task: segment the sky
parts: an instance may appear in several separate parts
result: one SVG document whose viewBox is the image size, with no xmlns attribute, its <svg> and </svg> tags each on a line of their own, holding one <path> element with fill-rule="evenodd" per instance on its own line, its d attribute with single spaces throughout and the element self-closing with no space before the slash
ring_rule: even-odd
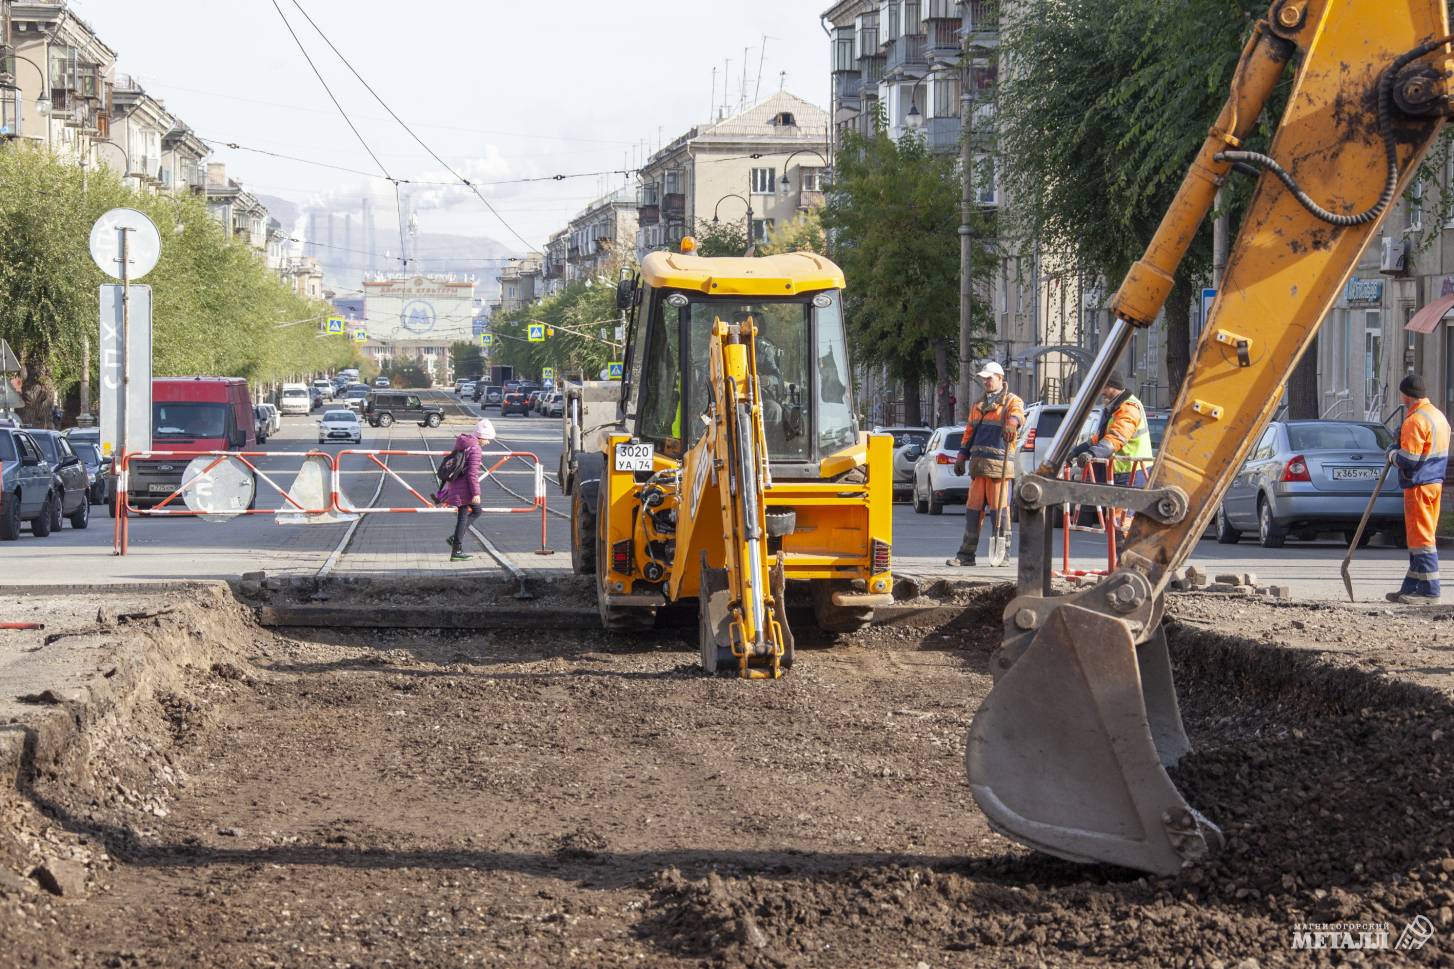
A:
<svg viewBox="0 0 1454 969">
<path fill-rule="evenodd" d="M 454 170 L 476 182 L 628 169 L 710 115 L 716 67 L 716 104 L 722 105 L 725 69 L 732 111 L 740 104 L 745 47 L 747 103 L 784 88 L 822 107 L 827 104 L 829 45 L 818 18 L 828 0 L 556 0 L 546 3 L 493 0 L 275 0 L 383 168 L 396 178 L 453 182 L 450 173 L 406 132 L 350 73 L 300 11 L 298 3 L 389 106 Z M 369 173 L 379 169 L 330 101 L 270 0 L 70 0 L 72 6 L 118 54 L 117 72 L 130 74 L 203 137 Z M 595 174 L 556 181 L 480 187 L 508 227 L 465 188 L 409 185 L 421 230 L 492 238 L 517 250 L 537 247 L 593 199 L 626 183 L 622 174 Z M 380 228 L 393 227 L 394 187 L 384 180 L 215 145 L 212 161 L 226 161 L 228 174 L 256 192 L 306 203 L 371 191 Z"/>
</svg>

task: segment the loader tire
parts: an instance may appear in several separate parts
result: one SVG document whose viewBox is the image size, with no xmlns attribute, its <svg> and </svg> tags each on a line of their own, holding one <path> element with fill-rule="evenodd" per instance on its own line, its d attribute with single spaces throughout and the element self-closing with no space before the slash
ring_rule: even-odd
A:
<svg viewBox="0 0 1454 969">
<path fill-rule="evenodd" d="M 604 460 L 602 455 L 594 453 L 582 453 L 577 456 L 574 484 L 571 490 L 571 558 L 573 570 L 577 575 L 592 575 L 596 573 L 596 552 L 597 508 Z"/>
</svg>

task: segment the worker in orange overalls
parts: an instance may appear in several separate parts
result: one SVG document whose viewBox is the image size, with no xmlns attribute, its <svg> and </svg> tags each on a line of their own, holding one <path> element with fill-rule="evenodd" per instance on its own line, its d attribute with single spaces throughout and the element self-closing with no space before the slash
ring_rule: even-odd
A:
<svg viewBox="0 0 1454 969">
<path fill-rule="evenodd" d="M 1410 565 L 1399 591 L 1386 594 L 1387 601 L 1405 604 L 1440 599 L 1439 565 L 1436 548 L 1436 532 L 1440 511 L 1442 488 L 1448 461 L 1450 426 L 1444 415 L 1427 400 L 1425 382 L 1420 375 L 1410 373 L 1399 384 L 1401 399 L 1406 411 L 1397 446 L 1391 449 L 1392 460 L 1397 465 L 1400 485 L 1404 490 L 1404 515 Z"/>
<path fill-rule="evenodd" d="M 955 475 L 964 475 L 967 463 L 972 480 L 967 499 L 964 536 L 955 560 L 959 565 L 974 566 L 981 527 L 981 512 L 987 513 L 993 522 L 1008 500 L 1010 483 L 1014 475 L 1013 443 L 1025 418 L 1024 401 L 1008 390 L 1003 369 L 999 363 L 989 361 L 976 374 L 983 382 L 985 396 L 971 406 L 955 465 Z"/>
</svg>

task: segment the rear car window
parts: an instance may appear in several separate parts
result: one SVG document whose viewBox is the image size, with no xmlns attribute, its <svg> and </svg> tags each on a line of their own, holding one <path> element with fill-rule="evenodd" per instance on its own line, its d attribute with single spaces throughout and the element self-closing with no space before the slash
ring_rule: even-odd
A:
<svg viewBox="0 0 1454 969">
<path fill-rule="evenodd" d="M 0 461 L 13 462 L 18 460 L 16 449 L 11 435 L 0 431 Z"/>
<path fill-rule="evenodd" d="M 1065 412 L 1058 410 L 1053 411 L 1047 410 L 1041 410 L 1035 427 L 1037 440 L 1048 443 L 1057 433 L 1063 421 Z"/>
<path fill-rule="evenodd" d="M 1392 434 L 1383 426 L 1354 423 L 1318 422 L 1319 423 L 1289 424 L 1287 428 L 1290 446 L 1294 451 L 1325 450 L 1384 450 L 1393 443 Z"/>
</svg>

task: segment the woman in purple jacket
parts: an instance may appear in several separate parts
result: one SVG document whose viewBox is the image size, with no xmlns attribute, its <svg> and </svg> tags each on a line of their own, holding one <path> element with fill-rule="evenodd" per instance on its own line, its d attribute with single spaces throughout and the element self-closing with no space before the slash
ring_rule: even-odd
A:
<svg viewBox="0 0 1454 969">
<path fill-rule="evenodd" d="M 474 557 L 463 551 L 464 538 L 469 528 L 481 514 L 480 481 L 483 448 L 495 437 L 494 425 L 487 419 L 480 419 L 472 433 L 459 434 L 454 445 L 456 451 L 464 452 L 466 465 L 464 473 L 445 484 L 435 497 L 440 504 L 457 507 L 458 514 L 454 534 L 448 539 L 451 549 L 451 561 L 467 561 Z"/>
</svg>

